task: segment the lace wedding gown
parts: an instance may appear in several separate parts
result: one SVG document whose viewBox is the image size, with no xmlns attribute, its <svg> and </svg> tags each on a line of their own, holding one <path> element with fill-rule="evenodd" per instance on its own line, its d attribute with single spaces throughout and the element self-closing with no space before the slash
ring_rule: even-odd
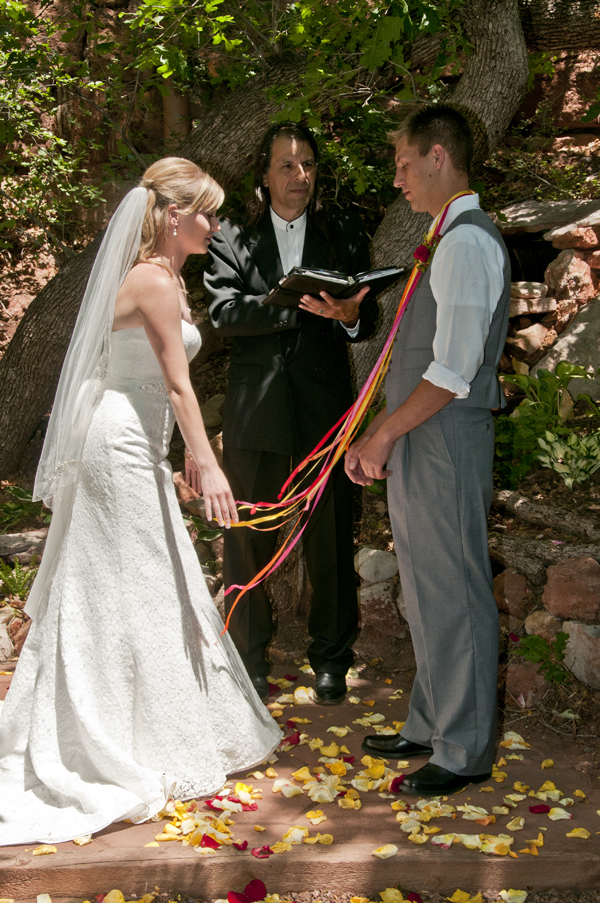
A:
<svg viewBox="0 0 600 903">
<path fill-rule="evenodd" d="M 178 506 L 167 456 L 174 418 L 157 360 L 142 327 L 113 332 L 106 388 L 87 434 L 71 521 L 41 600 L 0 717 L 0 844 L 64 841 L 98 831 L 119 819 L 145 820 L 161 810 L 170 795 L 180 800 L 208 796 L 220 789 L 229 773 L 250 769 L 265 760 L 279 743 L 281 732 L 259 699 L 228 635 L 220 636 L 223 625 L 209 593 Z M 188 360 L 199 350 L 200 337 L 195 327 L 181 321 Z"/>
</svg>

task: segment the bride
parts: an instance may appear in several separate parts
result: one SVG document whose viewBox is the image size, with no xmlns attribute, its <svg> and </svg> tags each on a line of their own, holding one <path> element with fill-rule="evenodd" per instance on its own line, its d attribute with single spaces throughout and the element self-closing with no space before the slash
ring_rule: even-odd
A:
<svg viewBox="0 0 600 903">
<path fill-rule="evenodd" d="M 227 774 L 252 768 L 266 759 L 280 741 L 280 731 L 261 702 L 228 635 L 221 636 L 222 624 L 203 579 L 201 569 L 180 514 L 167 455 L 175 418 L 200 472 L 207 513 L 227 528 L 238 520 L 234 499 L 210 447 L 189 378 L 188 361 L 199 351 L 200 335 L 192 324 L 180 270 L 189 253 L 206 253 L 212 235 L 219 227 L 215 214 L 223 199 L 222 189 L 192 162 L 170 157 L 150 165 L 139 186 L 126 196 L 112 219 L 93 268 L 63 368 L 33 493 L 55 509 L 44 555 L 26 610 L 34 619 L 0 717 L 0 845 L 64 841 L 99 830 L 120 819 L 143 821 L 158 813 L 171 795 L 181 800 L 211 795 L 222 787 Z"/>
</svg>

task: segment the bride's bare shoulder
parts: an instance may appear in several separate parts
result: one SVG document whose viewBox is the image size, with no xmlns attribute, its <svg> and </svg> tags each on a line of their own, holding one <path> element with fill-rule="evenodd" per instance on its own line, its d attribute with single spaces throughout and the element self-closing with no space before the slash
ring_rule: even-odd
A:
<svg viewBox="0 0 600 903">
<path fill-rule="evenodd" d="M 175 293 L 175 288 L 171 277 L 167 270 L 162 266 L 146 262 L 140 262 L 133 267 L 129 272 L 123 284 L 122 288 L 129 291 L 146 293 L 158 290 L 162 292 L 171 290 Z"/>
</svg>

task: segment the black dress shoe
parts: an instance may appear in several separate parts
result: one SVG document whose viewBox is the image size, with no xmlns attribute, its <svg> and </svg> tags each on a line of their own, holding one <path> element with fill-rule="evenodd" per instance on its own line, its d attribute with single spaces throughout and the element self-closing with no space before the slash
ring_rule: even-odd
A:
<svg viewBox="0 0 600 903">
<path fill-rule="evenodd" d="M 315 703 L 323 705 L 333 705 L 343 703 L 347 690 L 345 679 L 345 675 L 328 672 L 317 672 L 315 680 Z"/>
<path fill-rule="evenodd" d="M 365 737 L 361 745 L 363 750 L 370 754 L 374 754 L 378 756 L 393 759 L 398 759 L 409 758 L 417 756 L 431 756 L 434 750 L 430 747 L 419 744 L 404 738 L 399 734 L 391 736 L 369 735 Z"/>
<path fill-rule="evenodd" d="M 462 789 L 470 783 L 476 784 L 488 780 L 491 776 L 491 772 L 478 775 L 458 775 L 430 762 L 405 778 L 401 786 L 402 791 L 420 795 L 430 796 L 447 795 Z"/>
<path fill-rule="evenodd" d="M 267 703 L 269 699 L 269 688 L 268 677 L 261 675 L 249 675 L 252 683 L 262 702 Z"/>
</svg>

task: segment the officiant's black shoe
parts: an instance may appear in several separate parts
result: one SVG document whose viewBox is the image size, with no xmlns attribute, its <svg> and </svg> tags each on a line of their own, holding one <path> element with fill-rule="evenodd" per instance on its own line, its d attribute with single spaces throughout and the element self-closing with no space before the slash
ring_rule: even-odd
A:
<svg viewBox="0 0 600 903">
<path fill-rule="evenodd" d="M 401 759 L 419 756 L 431 756 L 433 753 L 433 748 L 419 744 L 404 738 L 399 733 L 393 736 L 367 735 L 364 739 L 361 745 L 363 750 L 369 754 L 392 759 Z"/>
<path fill-rule="evenodd" d="M 262 702 L 267 703 L 269 699 L 269 688 L 268 677 L 261 675 L 250 675 L 250 679 Z"/>
<path fill-rule="evenodd" d="M 430 762 L 410 775 L 406 776 L 401 786 L 403 792 L 425 796 L 447 795 L 462 789 L 469 784 L 476 784 L 488 780 L 491 776 L 491 772 L 477 775 L 458 775 Z"/>
<path fill-rule="evenodd" d="M 345 679 L 345 675 L 328 672 L 317 672 L 315 679 L 315 696 L 314 700 L 317 704 L 324 705 L 333 705 L 340 704 L 344 701 L 347 690 Z"/>
</svg>

